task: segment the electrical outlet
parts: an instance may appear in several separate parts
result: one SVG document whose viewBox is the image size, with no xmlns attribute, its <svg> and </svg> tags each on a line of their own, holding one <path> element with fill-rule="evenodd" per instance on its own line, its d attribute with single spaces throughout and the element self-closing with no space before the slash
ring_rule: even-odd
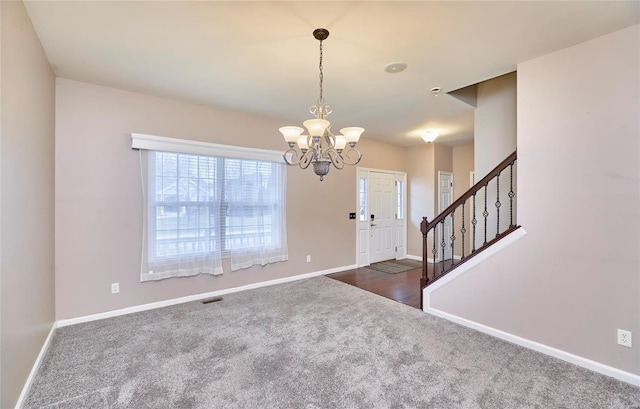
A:
<svg viewBox="0 0 640 409">
<path fill-rule="evenodd" d="M 310 261 L 311 263 L 311 255 L 307 255 L 306 261 L 309 263 Z"/>
<path fill-rule="evenodd" d="M 111 286 L 111 293 L 114 294 L 119 293 L 119 283 L 112 283 Z"/>
<path fill-rule="evenodd" d="M 631 348 L 632 346 L 632 333 L 633 332 L 619 329 L 617 331 L 617 338 L 618 344 L 627 347 Z"/>
</svg>

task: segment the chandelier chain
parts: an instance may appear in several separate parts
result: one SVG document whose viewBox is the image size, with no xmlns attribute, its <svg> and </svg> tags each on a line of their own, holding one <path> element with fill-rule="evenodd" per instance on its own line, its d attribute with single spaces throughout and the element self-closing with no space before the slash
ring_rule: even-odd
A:
<svg viewBox="0 0 640 409">
<path fill-rule="evenodd" d="M 323 42 L 321 39 L 319 48 L 320 52 L 319 67 L 319 75 L 320 93 L 318 101 L 318 108 L 321 109 L 324 104 L 323 93 Z"/>
</svg>

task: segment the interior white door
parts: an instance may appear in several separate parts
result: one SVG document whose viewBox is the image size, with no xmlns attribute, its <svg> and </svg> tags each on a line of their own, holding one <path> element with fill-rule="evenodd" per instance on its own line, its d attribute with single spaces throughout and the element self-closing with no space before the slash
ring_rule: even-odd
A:
<svg viewBox="0 0 640 409">
<path fill-rule="evenodd" d="M 395 245 L 395 212 L 397 205 L 397 196 L 395 182 L 397 176 L 393 173 L 369 172 L 369 193 L 370 213 L 369 217 L 370 227 L 370 236 L 369 245 L 370 263 L 373 263 L 391 259 L 395 259 L 396 254 Z"/>
<path fill-rule="evenodd" d="M 445 220 L 444 225 L 439 225 L 437 229 L 437 244 L 438 254 L 437 258 L 441 260 L 447 260 L 452 258 L 451 244 L 452 228 L 452 222 L 451 217 L 446 217 Z M 453 201 L 453 174 L 448 172 L 438 172 L 439 185 L 439 205 L 438 214 L 442 213 Z M 443 248 L 444 250 L 444 259 L 443 256 Z M 444 241 L 444 246 L 442 245 Z"/>
</svg>

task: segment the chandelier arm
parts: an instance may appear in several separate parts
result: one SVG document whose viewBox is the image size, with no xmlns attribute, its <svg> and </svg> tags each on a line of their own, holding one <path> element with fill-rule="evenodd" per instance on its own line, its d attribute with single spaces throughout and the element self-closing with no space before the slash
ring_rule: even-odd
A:
<svg viewBox="0 0 640 409">
<path fill-rule="evenodd" d="M 308 149 L 302 156 L 298 164 L 297 164 L 301 169 L 305 169 L 309 167 L 309 165 L 313 162 L 316 155 L 316 153 L 314 149 Z"/>
<path fill-rule="evenodd" d="M 298 166 L 303 169 L 308 168 L 313 161 L 315 152 L 313 149 L 305 150 L 305 153 L 298 148 L 291 148 L 284 152 L 283 157 L 286 164 L 290 166 Z"/>
<path fill-rule="evenodd" d="M 349 148 L 341 152 L 340 156 L 344 162 L 344 164 L 352 166 L 358 164 L 362 158 L 362 154 L 361 153 L 358 149 L 354 148 Z"/>
<path fill-rule="evenodd" d="M 344 168 L 345 162 L 343 158 L 340 153 L 339 153 L 334 149 L 332 148 L 327 150 L 327 155 L 331 161 L 332 165 L 337 169 L 339 170 Z"/>
<path fill-rule="evenodd" d="M 297 166 L 300 162 L 301 161 L 300 152 L 294 148 L 291 148 L 284 152 L 283 157 L 286 164 L 292 166 Z M 291 159 L 290 161 L 288 157 L 292 158 Z"/>
</svg>

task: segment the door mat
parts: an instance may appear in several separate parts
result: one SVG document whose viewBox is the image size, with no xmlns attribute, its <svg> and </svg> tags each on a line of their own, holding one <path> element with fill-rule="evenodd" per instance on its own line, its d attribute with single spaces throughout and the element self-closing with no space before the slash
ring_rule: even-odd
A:
<svg viewBox="0 0 640 409">
<path fill-rule="evenodd" d="M 413 270 L 417 269 L 422 267 L 422 263 L 423 262 L 409 259 L 403 259 L 399 260 L 393 260 L 377 263 L 372 264 L 367 267 L 371 269 L 389 274 L 396 274 Z"/>
</svg>

